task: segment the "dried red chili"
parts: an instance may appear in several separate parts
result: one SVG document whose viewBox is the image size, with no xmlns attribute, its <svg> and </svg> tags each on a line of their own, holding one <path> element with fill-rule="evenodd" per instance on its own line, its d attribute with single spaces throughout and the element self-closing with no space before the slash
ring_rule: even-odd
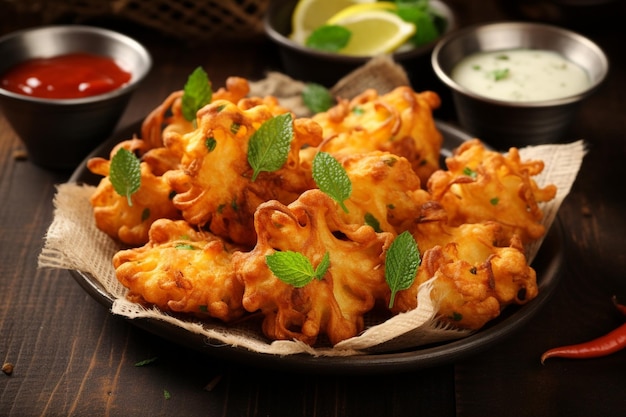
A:
<svg viewBox="0 0 626 417">
<path fill-rule="evenodd" d="M 564 346 L 551 349 L 543 353 L 540 360 L 543 364 L 545 360 L 552 357 L 573 358 L 577 359 L 584 358 L 592 358 L 606 356 L 616 352 L 622 349 L 626 348 L 626 322 L 621 326 L 602 336 L 592 340 L 578 344 Z M 613 303 L 619 311 L 626 315 L 626 305 L 618 303 L 615 297 L 613 297 Z"/>
</svg>

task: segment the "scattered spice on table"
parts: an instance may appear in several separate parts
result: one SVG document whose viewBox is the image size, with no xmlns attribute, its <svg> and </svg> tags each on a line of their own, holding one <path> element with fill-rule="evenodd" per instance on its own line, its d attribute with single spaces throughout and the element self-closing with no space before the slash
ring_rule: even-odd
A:
<svg viewBox="0 0 626 417">
<path fill-rule="evenodd" d="M 7 363 L 9 362 L 2 364 L 2 372 L 8 376 L 12 375 L 14 369 L 14 365 L 11 363 Z"/>
</svg>

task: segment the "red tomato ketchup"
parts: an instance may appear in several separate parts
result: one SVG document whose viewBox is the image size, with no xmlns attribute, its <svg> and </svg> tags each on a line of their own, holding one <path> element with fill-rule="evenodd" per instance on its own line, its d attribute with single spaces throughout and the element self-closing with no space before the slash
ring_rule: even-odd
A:
<svg viewBox="0 0 626 417">
<path fill-rule="evenodd" d="M 0 85 L 5 89 L 16 93 L 40 98 L 57 99 L 68 99 L 88 97 L 109 92 L 125 85 L 131 79 L 131 73 L 124 70 L 111 58 L 103 56 L 84 53 L 73 53 L 47 58 L 39 58 L 31 59 L 19 64 L 8 71 L 0 77 Z"/>
</svg>

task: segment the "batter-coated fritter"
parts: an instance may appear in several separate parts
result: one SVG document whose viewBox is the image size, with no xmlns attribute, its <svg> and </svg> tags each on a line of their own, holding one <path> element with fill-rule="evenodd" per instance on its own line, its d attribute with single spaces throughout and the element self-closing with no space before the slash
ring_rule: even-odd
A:
<svg viewBox="0 0 626 417">
<path fill-rule="evenodd" d="M 471 329 L 479 329 L 489 321 L 499 316 L 503 308 L 510 304 L 524 304 L 536 297 L 538 293 L 535 270 L 528 265 L 521 242 L 516 236 L 509 242 L 500 224 L 493 222 L 461 225 L 457 227 L 447 226 L 443 220 L 419 223 L 413 233 L 422 254 L 422 260 L 416 279 L 410 288 L 398 293 L 394 307 L 395 312 L 407 311 L 417 307 L 417 293 L 419 285 L 435 276 L 431 297 L 438 306 L 438 317 L 456 327 Z"/>
<path fill-rule="evenodd" d="M 376 301 L 388 298 L 389 290 L 384 278 L 384 253 L 393 239 L 392 233 L 377 233 L 370 227 L 344 223 L 338 216 L 336 203 L 319 190 L 312 190 L 304 193 L 288 207 L 276 201 L 270 201 L 261 205 L 256 212 L 254 225 L 258 236 L 258 241 L 252 252 L 235 254 L 232 259 L 245 287 L 243 305 L 249 312 L 260 311 L 264 314 L 263 331 L 271 339 L 295 339 L 313 345 L 321 335 L 327 335 L 332 344 L 356 335 L 364 328 L 363 315 L 374 307 Z M 293 251 L 302 253 L 316 268 L 326 252 L 330 257 L 330 266 L 321 280 L 315 279 L 303 287 L 297 288 L 278 279 L 267 266 L 265 257 L 277 251 Z"/>
<path fill-rule="evenodd" d="M 374 150 L 385 151 L 404 157 L 408 160 L 424 185 L 432 172 L 439 168 L 439 156 L 443 138 L 435 124 L 432 111 L 440 106 L 440 98 L 436 93 L 428 91 L 418 93 L 405 85 L 383 95 L 379 95 L 375 90 L 367 90 L 351 100 L 340 100 L 336 106 L 325 112 L 317 114 L 312 118 L 322 126 L 325 141 L 319 149 L 334 154 L 341 153 L 352 154 L 369 152 Z"/>
<path fill-rule="evenodd" d="M 87 167 L 91 172 L 103 176 L 90 200 L 93 210 L 96 226 L 111 237 L 125 244 L 133 246 L 145 244 L 148 239 L 148 232 L 152 223 L 156 220 L 162 218 L 177 219 L 181 218 L 180 212 L 174 206 L 172 200 L 173 190 L 162 177 L 162 173 L 178 166 L 178 159 L 165 149 L 161 148 L 145 150 L 149 147 L 141 139 L 132 139 L 118 144 L 110 153 L 111 159 L 121 147 L 137 154 L 142 154 L 140 165 L 141 177 L 141 185 L 138 191 L 131 196 L 132 205 L 128 205 L 128 198 L 116 192 L 109 178 L 110 160 L 99 157 L 91 158 L 87 163 Z"/>
<path fill-rule="evenodd" d="M 248 141 L 262 124 L 274 116 L 273 110 L 279 109 L 262 104 L 243 109 L 233 103 L 223 100 L 217 100 L 197 112 L 198 126 L 194 131 L 183 135 L 172 133 L 165 136 L 165 146 L 181 158 L 181 168 L 165 173 L 166 180 L 177 193 L 173 200 L 175 207 L 182 211 L 184 218 L 193 225 L 206 226 L 215 234 L 239 244 L 253 245 L 256 241 L 253 224 L 253 216 L 258 205 L 269 200 L 277 200 L 287 204 L 295 200 L 303 191 L 314 187 L 311 170 L 300 166 L 299 149 L 306 144 L 316 146 L 321 140 L 321 128 L 309 119 L 298 119 L 293 122 L 294 135 L 287 161 L 282 168 L 273 172 L 261 172 L 255 180 L 251 180 L 253 171 L 247 160 Z"/>
<path fill-rule="evenodd" d="M 165 311 L 188 313 L 201 317 L 211 317 L 228 322 L 240 317 L 245 313 L 241 303 L 243 291 L 243 285 L 236 277 L 231 259 L 233 252 L 239 248 L 230 245 L 208 232 L 198 231 L 182 220 L 175 221 L 160 219 L 151 226 L 149 242 L 142 247 L 120 251 L 114 256 L 113 261 L 118 280 L 129 289 L 129 298 L 143 304 L 154 305 Z"/>
<path fill-rule="evenodd" d="M 386 152 L 376 151 L 363 154 L 341 154 L 336 157 L 344 168 L 352 184 L 352 192 L 350 196 L 345 202 L 348 212 L 339 209 L 338 215 L 347 223 L 362 224 L 369 224 L 375 226 L 378 230 L 398 234 L 407 229 L 416 221 L 421 205 L 430 199 L 429 194 L 421 188 L 421 183 L 419 178 L 405 158 Z"/>
<path fill-rule="evenodd" d="M 183 115 L 182 104 L 182 100 L 184 93 L 183 89 L 173 92 L 157 107 L 145 118 L 142 124 L 141 133 L 142 139 L 152 148 L 163 147 L 163 137 L 170 132 L 175 132 L 179 134 L 187 133 L 194 130 L 193 121 L 186 120 Z M 250 89 L 247 79 L 239 77 L 228 77 L 226 81 L 226 86 L 217 90 L 212 95 L 212 101 L 219 100 L 226 100 L 235 103 L 246 97 Z"/>
<path fill-rule="evenodd" d="M 541 237 L 545 234 L 545 227 L 539 223 L 543 215 L 538 203 L 551 200 L 556 195 L 556 187 L 552 184 L 540 189 L 531 177 L 540 173 L 544 167 L 543 161 L 522 161 L 517 148 L 511 148 L 507 155 L 486 149 L 480 141 L 475 139 L 464 143 L 454 151 L 454 155 L 446 159 L 447 170 L 439 170 L 430 177 L 427 186 L 434 200 L 440 202 L 449 216 L 449 224 L 454 226 L 466 223 L 477 223 L 488 220 L 498 221 L 505 226 L 510 236 L 517 234 L 525 244 Z"/>
</svg>

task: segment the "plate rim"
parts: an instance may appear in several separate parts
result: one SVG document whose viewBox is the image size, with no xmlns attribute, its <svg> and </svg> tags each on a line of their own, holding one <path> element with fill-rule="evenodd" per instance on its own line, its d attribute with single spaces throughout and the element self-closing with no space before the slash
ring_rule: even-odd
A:
<svg viewBox="0 0 626 417">
<path fill-rule="evenodd" d="M 251 351 L 243 347 L 225 345 L 221 342 L 212 343 L 203 335 L 190 332 L 173 324 L 153 318 L 126 318 L 132 325 L 175 343 L 211 356 L 257 367 L 318 374 L 377 374 L 406 372 L 448 364 L 486 349 L 524 327 L 550 299 L 560 280 L 564 258 L 564 236 L 561 221 L 558 215 L 548 231 L 532 267 L 537 271 L 539 295 L 523 306 L 507 306 L 498 318 L 491 321 L 483 328 L 470 335 L 454 340 L 400 352 L 378 353 L 340 357 L 330 356 L 315 356 L 308 354 L 277 355 Z M 125 137 L 129 138 L 140 129 L 141 121 L 136 121 L 119 130 L 90 153 L 70 176 L 68 182 L 95 184 L 101 177 L 91 173 L 86 167 L 86 161 L 95 156 L 107 156 L 111 148 Z M 91 297 L 110 310 L 115 299 L 91 275 L 81 271 L 69 269 L 70 275 Z M 444 137 L 443 149 L 456 141 L 455 146 L 473 137 L 450 123 L 435 120 L 437 127 Z"/>
</svg>

